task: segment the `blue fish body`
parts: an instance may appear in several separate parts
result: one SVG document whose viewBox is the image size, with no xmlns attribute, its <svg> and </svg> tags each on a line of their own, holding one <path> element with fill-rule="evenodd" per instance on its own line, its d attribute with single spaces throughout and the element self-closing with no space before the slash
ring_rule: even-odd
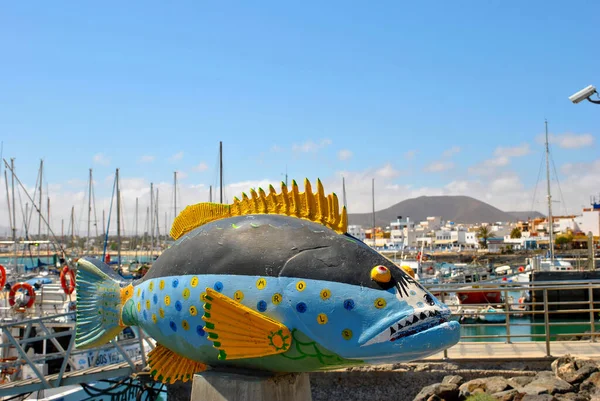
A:
<svg viewBox="0 0 600 401">
<path fill-rule="evenodd" d="M 83 348 L 106 343 L 124 327 L 139 326 L 160 344 L 160 349 L 150 356 L 153 375 L 164 381 L 186 379 L 195 371 L 223 366 L 279 372 L 303 372 L 369 363 L 392 363 L 424 358 L 453 345 L 459 340 L 459 324 L 449 320 L 450 311 L 415 280 L 392 262 L 358 240 L 307 219 L 271 214 L 251 214 L 213 220 L 186 233 L 161 255 L 142 279 L 134 282 L 125 281 L 97 259 L 80 258 L 77 280 L 78 308 L 76 347 Z"/>
</svg>

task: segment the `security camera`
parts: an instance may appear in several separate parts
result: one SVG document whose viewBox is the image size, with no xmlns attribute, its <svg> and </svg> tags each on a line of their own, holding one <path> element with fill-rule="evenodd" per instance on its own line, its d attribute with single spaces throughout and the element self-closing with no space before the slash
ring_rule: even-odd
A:
<svg viewBox="0 0 600 401">
<path fill-rule="evenodd" d="M 570 96 L 569 99 L 575 104 L 576 104 L 588 98 L 595 93 L 597 93 L 596 88 L 592 85 L 591 85 Z"/>
</svg>

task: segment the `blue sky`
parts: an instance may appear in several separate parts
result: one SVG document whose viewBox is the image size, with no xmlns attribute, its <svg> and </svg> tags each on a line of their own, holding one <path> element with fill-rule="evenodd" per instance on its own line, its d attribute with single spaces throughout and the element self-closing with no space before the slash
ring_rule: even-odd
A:
<svg viewBox="0 0 600 401">
<path fill-rule="evenodd" d="M 225 184 L 244 183 L 226 189 L 229 198 L 249 185 L 280 180 L 287 167 L 290 177 L 321 177 L 338 192 L 342 175 L 348 178 L 348 201 L 351 211 L 370 210 L 370 177 L 376 177 L 378 210 L 406 198 L 426 194 L 468 194 L 505 209 L 543 209 L 543 203 L 532 201 L 543 148 L 539 140 L 547 117 L 553 137 L 553 155 L 567 209 L 574 213 L 600 190 L 598 143 L 600 107 L 587 102 L 573 106 L 567 97 L 590 83 L 600 87 L 597 28 L 589 16 L 599 15 L 600 4 L 591 0 L 567 4 L 559 1 L 421 2 L 303 2 L 215 3 L 188 1 L 169 3 L 153 1 L 97 3 L 55 1 L 51 3 L 14 2 L 4 5 L 0 20 L 0 106 L 0 138 L 4 143 L 4 157 L 15 157 L 20 177 L 33 187 L 40 157 L 44 159 L 47 186 L 57 201 L 57 217 L 68 213 L 71 202 L 78 206 L 89 168 L 94 168 L 98 206 L 105 207 L 117 166 L 130 190 L 127 207 L 136 196 L 146 199 L 149 182 L 162 183 L 166 192 L 174 170 L 180 171 L 180 189 L 185 204 L 206 200 L 206 186 L 216 183 L 218 141 L 224 141 Z"/>
</svg>

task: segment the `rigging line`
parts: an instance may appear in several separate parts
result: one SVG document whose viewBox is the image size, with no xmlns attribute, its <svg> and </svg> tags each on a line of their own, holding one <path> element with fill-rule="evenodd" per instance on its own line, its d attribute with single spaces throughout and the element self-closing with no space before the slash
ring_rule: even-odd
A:
<svg viewBox="0 0 600 401">
<path fill-rule="evenodd" d="M 542 158 L 540 162 L 539 173 L 538 171 L 538 176 L 534 190 L 533 198 L 532 201 L 532 205 L 530 211 L 533 212 L 534 210 L 535 199 L 540 178 L 542 170 L 542 168 L 544 160 L 544 156 L 542 156 Z"/>
<path fill-rule="evenodd" d="M 41 169 L 38 173 L 36 180 L 35 189 L 33 195 L 33 199 L 35 199 L 38 197 L 36 196 L 38 192 L 39 184 Z M 27 227 L 29 228 L 31 223 L 31 219 L 33 215 L 34 208 L 32 206 L 32 208 L 29 212 L 29 216 L 25 217 L 27 218 Z"/>
<path fill-rule="evenodd" d="M 557 171 L 556 168 L 552 154 L 550 154 L 550 159 L 552 163 L 553 167 L 554 173 L 559 191 L 561 201 L 563 204 L 563 211 L 566 217 L 567 214 L 568 216 L 568 212 L 565 200 L 562 191 L 558 177 Z"/>
<path fill-rule="evenodd" d="M 109 210 L 105 236 L 104 247 L 103 252 L 102 261 L 104 261 L 106 256 L 106 250 L 108 242 L 109 232 L 110 223 L 112 208 L 114 197 L 116 185 L 116 175 L 113 184 L 113 188 Z"/>
<path fill-rule="evenodd" d="M 54 249 L 57 250 L 57 245 L 63 255 L 65 254 L 64 249 L 58 239 L 49 225 L 48 221 L 44 217 L 39 208 L 37 207 L 28 193 L 25 187 L 20 180 L 16 174 L 11 168 L 6 160 L 2 159 L 5 164 L 5 174 L 7 169 L 10 170 L 18 184 L 22 187 L 25 193 L 37 211 L 46 225 L 50 234 L 51 234 L 54 240 L 53 245 Z"/>
</svg>

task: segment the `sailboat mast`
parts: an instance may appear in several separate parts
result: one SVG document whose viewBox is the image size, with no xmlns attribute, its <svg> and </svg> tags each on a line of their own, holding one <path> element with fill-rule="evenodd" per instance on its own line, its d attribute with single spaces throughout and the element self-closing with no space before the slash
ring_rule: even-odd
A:
<svg viewBox="0 0 600 401">
<path fill-rule="evenodd" d="M 154 194 L 153 183 L 151 183 L 150 186 L 150 210 L 149 208 L 150 218 L 150 258 L 152 259 L 153 254 L 154 242 L 154 207 L 153 209 L 154 201 Z"/>
<path fill-rule="evenodd" d="M 174 220 L 177 216 L 177 171 L 174 171 L 173 190 L 173 201 L 174 213 L 173 218 Z"/>
<path fill-rule="evenodd" d="M 12 210 L 13 214 L 12 218 L 13 222 L 12 229 L 12 233 L 14 244 L 14 265 L 15 271 L 16 273 L 18 268 L 17 257 L 17 247 L 16 224 L 16 214 L 15 191 L 15 185 L 14 178 L 15 180 L 14 165 L 14 158 L 11 158 L 11 162 L 12 194 Z"/>
<path fill-rule="evenodd" d="M 47 240 L 51 239 L 50 238 L 50 198 L 48 195 L 47 200 Z M 50 248 L 51 247 L 47 246 L 47 254 L 49 257 L 50 253 Z M 47 191 L 48 193 L 48 188 Z"/>
<path fill-rule="evenodd" d="M 376 242 L 375 225 L 375 195 L 374 186 L 375 180 L 373 177 L 372 182 L 372 216 L 373 222 L 372 229 L 373 245 L 376 246 Z"/>
<path fill-rule="evenodd" d="M 209 202 L 213 203 L 211 202 L 213 202 L 212 195 L 212 185 L 210 185 L 209 190 Z"/>
<path fill-rule="evenodd" d="M 219 162 L 220 182 L 220 202 L 222 205 L 223 201 L 223 168 L 222 149 L 222 141 L 220 141 L 219 154 Z"/>
<path fill-rule="evenodd" d="M 345 208 L 347 208 L 346 191 L 345 183 L 345 179 L 346 178 L 342 177 L 343 183 L 342 181 L 342 186 L 343 204 Z"/>
<path fill-rule="evenodd" d="M 87 235 L 86 252 L 89 256 L 90 236 L 91 213 L 91 204 L 92 182 L 92 170 L 90 167 L 89 172 L 89 176 L 88 197 L 88 214 Z"/>
<path fill-rule="evenodd" d="M 118 167 L 116 170 L 116 189 L 117 203 L 116 201 L 117 209 L 117 246 L 118 256 L 117 269 L 120 269 L 121 263 L 121 228 L 120 215 L 121 211 L 120 198 L 119 172 Z"/>
<path fill-rule="evenodd" d="M 72 253 L 74 250 L 75 243 L 74 232 L 74 206 L 72 206 L 71 215 L 71 243 Z"/>
<path fill-rule="evenodd" d="M 136 197 L 135 216 L 135 240 L 136 258 L 137 256 L 137 251 L 138 233 L 138 197 Z"/>
<path fill-rule="evenodd" d="M 40 160 L 40 172 L 39 193 L 39 205 L 38 226 L 38 240 L 41 240 L 42 236 L 41 228 L 42 212 L 42 196 L 43 184 L 42 186 L 43 180 L 43 160 Z M 40 248 L 38 245 L 38 259 L 40 256 Z"/>
<path fill-rule="evenodd" d="M 554 252 L 553 229 L 552 202 L 551 191 L 550 171 L 549 164 L 549 150 L 548 127 L 547 119 L 545 122 L 545 142 L 546 164 L 547 186 L 548 210 L 548 221 L 549 243 L 551 263 L 551 270 L 554 266 Z"/>
</svg>

